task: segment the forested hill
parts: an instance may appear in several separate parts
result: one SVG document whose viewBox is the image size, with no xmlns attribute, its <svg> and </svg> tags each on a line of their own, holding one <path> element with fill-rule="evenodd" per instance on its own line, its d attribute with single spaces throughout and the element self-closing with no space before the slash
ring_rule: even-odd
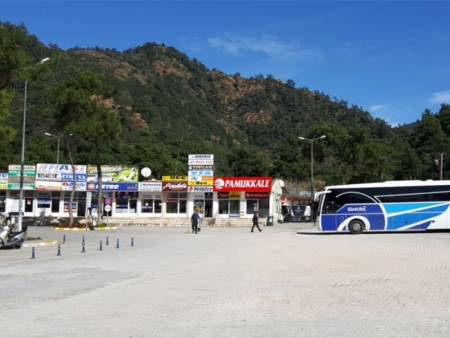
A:
<svg viewBox="0 0 450 338">
<path fill-rule="evenodd" d="M 375 181 L 391 179 L 435 178 L 434 157 L 447 150 L 450 130 L 449 107 L 445 106 L 436 114 L 426 111 L 413 128 L 392 128 L 380 119 L 374 118 L 360 107 L 317 91 L 312 91 L 290 80 L 285 83 L 268 74 L 245 78 L 205 67 L 201 62 L 171 47 L 150 43 L 121 52 L 114 49 L 91 48 L 85 49 L 76 47 L 63 51 L 55 45 L 43 45 L 36 36 L 29 35 L 23 25 L 17 29 L 24 34 L 23 38 L 18 34 L 16 45 L 24 54 L 22 66 L 50 57 L 52 61 L 33 72 L 14 72 L 5 92 L 16 93 L 10 105 L 7 101 L 8 95 L 0 95 L 0 114 L 3 106 L 12 113 L 5 121 L 17 132 L 15 138 L 3 145 L 4 151 L 0 156 L 0 170 L 5 170 L 8 163 L 19 163 L 20 157 L 24 85 L 24 77 L 29 76 L 28 89 L 26 140 L 26 163 L 55 162 L 55 139 L 44 135 L 45 131 L 57 135 L 74 133 L 67 143 L 61 140 L 60 162 L 69 162 L 68 143 L 75 163 L 95 163 L 99 148 L 101 162 L 105 164 L 124 163 L 151 167 L 156 178 L 164 174 L 185 174 L 188 153 L 214 153 L 217 175 L 270 175 L 297 182 L 308 181 L 310 173 L 310 142 L 298 140 L 298 136 L 312 139 L 326 134 L 326 139 L 314 142 L 315 176 L 328 184 Z M 91 107 L 86 102 L 80 104 L 85 96 L 110 113 L 104 119 L 116 119 L 120 125 L 109 138 L 91 138 L 92 134 L 100 133 L 103 124 L 88 123 Z M 2 60 L 12 49 L 0 52 L 0 73 L 6 74 L 7 65 Z M 0 29 L 3 39 L 10 38 L 4 24 Z"/>
</svg>

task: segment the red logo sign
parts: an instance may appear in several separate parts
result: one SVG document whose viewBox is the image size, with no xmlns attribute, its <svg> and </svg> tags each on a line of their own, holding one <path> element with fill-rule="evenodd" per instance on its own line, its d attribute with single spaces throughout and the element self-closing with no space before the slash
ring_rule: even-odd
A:
<svg viewBox="0 0 450 338">
<path fill-rule="evenodd" d="M 256 192 L 270 192 L 272 187 L 272 177 L 215 177 L 213 186 L 213 190 L 219 192 L 241 191 Z"/>
<path fill-rule="evenodd" d="M 163 182 L 162 191 L 180 191 L 185 192 L 189 189 L 188 188 L 187 182 Z"/>
</svg>

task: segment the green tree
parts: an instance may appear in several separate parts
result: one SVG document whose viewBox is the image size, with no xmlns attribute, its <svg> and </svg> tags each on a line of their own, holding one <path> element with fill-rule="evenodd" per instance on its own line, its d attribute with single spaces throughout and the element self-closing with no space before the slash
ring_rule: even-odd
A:
<svg viewBox="0 0 450 338">
<path fill-rule="evenodd" d="M 78 146 L 92 148 L 94 153 L 94 160 L 97 167 L 98 179 L 98 222 L 101 222 L 102 188 L 102 174 L 101 167 L 103 154 L 118 146 L 119 135 L 121 131 L 120 119 L 116 112 L 108 108 L 111 98 L 114 89 L 106 83 L 103 76 L 97 75 L 89 71 L 72 67 L 66 80 L 59 85 L 56 89 L 55 96 L 55 100 L 58 110 L 57 116 L 60 130 L 64 130 L 64 133 L 73 133 L 78 142 Z"/>
</svg>

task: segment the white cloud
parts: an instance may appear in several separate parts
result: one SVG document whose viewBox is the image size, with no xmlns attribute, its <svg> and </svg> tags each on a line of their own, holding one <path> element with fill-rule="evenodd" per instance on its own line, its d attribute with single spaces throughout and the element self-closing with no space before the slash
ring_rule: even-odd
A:
<svg viewBox="0 0 450 338">
<path fill-rule="evenodd" d="M 382 111 L 386 111 L 387 110 L 387 106 L 381 105 L 376 105 L 371 107 L 368 109 L 372 112 Z"/>
<path fill-rule="evenodd" d="M 445 90 L 447 91 L 438 92 L 434 93 L 430 101 L 432 103 L 437 104 L 446 103 L 450 103 L 450 90 Z"/>
<path fill-rule="evenodd" d="M 279 41 L 274 35 L 264 35 L 260 37 L 240 36 L 233 34 L 225 34 L 219 37 L 215 37 L 208 39 L 208 42 L 211 47 L 221 49 L 226 53 L 237 56 L 241 56 L 246 51 L 263 53 L 268 55 L 273 58 L 280 59 L 287 61 L 294 59 L 313 59 L 320 56 L 318 52 L 312 49 L 305 48 L 296 42 L 285 42 Z"/>
</svg>

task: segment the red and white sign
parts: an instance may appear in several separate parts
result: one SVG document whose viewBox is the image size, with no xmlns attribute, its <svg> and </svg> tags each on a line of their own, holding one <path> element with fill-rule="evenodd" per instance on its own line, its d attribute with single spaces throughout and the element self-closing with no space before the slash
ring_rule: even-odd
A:
<svg viewBox="0 0 450 338">
<path fill-rule="evenodd" d="M 241 191 L 250 192 L 270 192 L 272 187 L 272 177 L 215 177 L 213 187 L 214 191 L 219 192 Z"/>
<path fill-rule="evenodd" d="M 248 199 L 253 199 L 266 200 L 270 199 L 270 193 L 252 192 L 246 192 L 245 194 L 245 198 Z"/>
<path fill-rule="evenodd" d="M 281 197 L 280 200 L 282 202 L 292 202 L 292 197 Z"/>
<path fill-rule="evenodd" d="M 163 182 L 162 185 L 162 191 L 170 191 L 187 192 L 188 188 L 188 186 L 187 182 Z"/>
</svg>

